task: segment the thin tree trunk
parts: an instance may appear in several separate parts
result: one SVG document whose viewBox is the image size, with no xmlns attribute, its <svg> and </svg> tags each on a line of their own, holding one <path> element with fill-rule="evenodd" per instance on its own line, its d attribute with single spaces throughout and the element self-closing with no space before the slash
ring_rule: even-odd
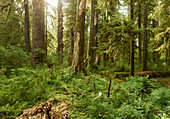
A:
<svg viewBox="0 0 170 119">
<path fill-rule="evenodd" d="M 98 20 L 99 8 L 98 10 L 95 6 L 95 19 L 94 26 L 95 24 L 94 29 L 95 27 L 94 32 L 94 42 L 95 40 L 94 46 L 97 47 L 98 47 L 98 41 L 97 43 L 98 39 Z M 99 53 L 95 52 L 95 63 L 98 64 L 100 63 L 100 57 Z M 97 1 L 95 1 L 95 5 L 97 5 Z"/>
<path fill-rule="evenodd" d="M 74 49 L 74 32 L 72 27 L 71 32 L 71 47 L 70 48 L 68 61 L 70 66 L 71 66 L 72 62 L 73 55 Z"/>
<path fill-rule="evenodd" d="M 63 61 L 63 15 L 62 8 L 62 4 L 61 0 L 59 0 L 58 3 L 58 51 L 57 49 L 58 53 L 59 61 L 61 64 Z"/>
<path fill-rule="evenodd" d="M 29 24 L 29 11 L 28 4 L 28 0 L 24 0 L 25 16 L 25 50 L 27 53 L 28 55 L 31 51 L 30 39 L 30 35 Z"/>
<path fill-rule="evenodd" d="M 45 26 L 45 37 L 46 49 L 46 55 L 47 53 L 47 48 L 48 36 L 48 32 L 47 34 L 48 30 L 48 26 L 47 15 L 47 8 L 48 10 L 47 4 L 47 0 L 46 1 L 46 5 L 45 3 L 46 7 L 46 15 L 45 13 L 46 17 L 45 21 L 46 19 L 45 23 L 46 21 Z"/>
<path fill-rule="evenodd" d="M 89 52 L 90 60 L 90 64 L 93 64 L 94 62 L 94 49 L 91 47 L 94 47 L 94 27 L 95 13 L 95 0 L 91 0 L 91 17 L 90 30 L 90 34 L 89 47 Z"/>
<path fill-rule="evenodd" d="M 170 46 L 169 48 L 169 66 L 170 64 Z"/>
<path fill-rule="evenodd" d="M 43 63 L 45 61 L 46 55 L 46 51 L 45 34 L 45 16 L 44 11 L 45 13 L 44 8 L 44 0 L 38 1 L 40 0 L 33 0 L 33 38 L 32 42 L 33 46 L 32 53 L 33 53 L 32 56 L 32 61 L 33 65 L 40 63 Z"/>
<path fill-rule="evenodd" d="M 145 29 L 144 32 L 143 37 L 144 35 L 143 44 L 143 62 L 142 65 L 143 63 L 142 69 L 143 67 L 143 71 L 147 71 L 147 54 L 148 56 L 147 49 L 147 28 L 146 30 L 147 26 L 147 12 L 146 1 L 144 1 L 144 21 L 143 25 Z"/>
<path fill-rule="evenodd" d="M 141 41 L 142 37 L 141 39 L 141 33 L 139 33 L 138 38 L 139 52 L 139 56 L 138 61 L 139 59 L 139 65 L 143 64 L 142 63 L 142 58 L 141 45 Z M 140 0 L 138 0 L 138 29 L 141 29 L 141 7 Z"/>
<path fill-rule="evenodd" d="M 78 10 L 76 24 L 76 36 L 74 46 L 74 52 L 73 56 L 72 69 L 74 71 L 80 71 L 85 72 L 84 61 L 84 47 L 85 31 L 85 22 L 86 6 L 86 0 L 79 0 L 78 6 Z"/>
<path fill-rule="evenodd" d="M 130 72 L 131 76 L 134 76 L 134 40 L 133 35 L 134 34 L 130 33 L 131 37 L 130 46 Z M 132 0 L 130 2 L 130 9 L 131 7 L 130 13 L 131 19 L 133 22 L 134 18 L 134 14 L 133 16 L 134 12 L 134 1 Z"/>
<path fill-rule="evenodd" d="M 158 51 L 153 51 L 153 62 L 157 64 L 158 64 L 160 55 Z M 152 22 L 152 24 L 153 22 L 152 27 L 155 28 L 159 26 L 159 21 L 153 20 Z M 155 35 L 152 36 L 155 37 Z"/>
</svg>

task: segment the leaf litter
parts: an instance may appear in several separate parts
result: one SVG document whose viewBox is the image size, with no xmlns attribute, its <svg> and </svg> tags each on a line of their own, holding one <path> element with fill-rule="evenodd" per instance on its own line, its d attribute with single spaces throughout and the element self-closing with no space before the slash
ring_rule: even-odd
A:
<svg viewBox="0 0 170 119">
<path fill-rule="evenodd" d="M 68 119 L 68 117 L 70 113 L 70 106 L 64 102 L 62 102 L 58 105 L 54 105 L 53 107 L 53 104 L 49 102 L 45 102 L 41 103 L 37 106 L 32 107 L 25 110 L 21 110 L 21 115 L 15 118 L 16 119 Z"/>
</svg>

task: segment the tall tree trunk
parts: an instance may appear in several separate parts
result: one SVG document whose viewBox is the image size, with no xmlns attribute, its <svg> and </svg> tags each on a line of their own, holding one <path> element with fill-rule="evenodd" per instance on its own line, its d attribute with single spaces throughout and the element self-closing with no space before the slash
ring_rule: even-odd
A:
<svg viewBox="0 0 170 119">
<path fill-rule="evenodd" d="M 96 8 L 97 2 L 96 0 L 95 2 L 95 15 L 94 28 L 94 46 L 97 47 L 98 47 L 98 41 L 97 43 L 98 39 L 98 19 L 99 9 Z M 95 63 L 98 64 L 100 63 L 100 57 L 99 53 L 95 52 Z"/>
<path fill-rule="evenodd" d="M 109 5 L 108 6 L 107 1 L 105 5 L 106 7 L 106 8 L 104 16 L 104 22 L 109 22 L 108 19 L 108 11 L 109 7 L 108 9 Z M 107 53 L 103 53 L 103 56 L 104 66 L 106 66 L 107 60 L 108 58 L 108 54 Z M 106 33 L 105 35 L 104 33 L 104 37 L 103 41 L 104 43 L 108 42 L 108 33 Z M 106 51 L 106 48 L 105 49 Z"/>
<path fill-rule="evenodd" d="M 141 37 L 141 33 L 139 33 L 138 38 L 139 54 L 139 59 L 138 57 L 139 63 L 140 66 L 142 63 L 142 57 L 141 46 L 141 42 L 142 38 Z M 138 0 L 138 29 L 141 29 L 141 5 L 140 0 Z"/>
<path fill-rule="evenodd" d="M 170 46 L 169 48 L 169 66 L 170 64 Z"/>
<path fill-rule="evenodd" d="M 143 43 L 143 61 L 142 66 L 143 64 L 142 68 L 144 68 L 141 70 L 146 71 L 147 71 L 147 55 L 148 57 L 147 48 L 147 28 L 146 30 L 147 26 L 147 11 L 146 0 L 142 2 L 144 2 L 144 6 L 143 4 L 144 8 L 144 14 L 143 19 L 144 17 L 143 23 L 144 21 L 143 25 L 145 30 L 144 29 L 143 38 L 144 36 Z"/>
<path fill-rule="evenodd" d="M 47 53 L 47 49 L 48 45 L 47 47 L 48 43 L 47 45 L 48 39 L 48 32 L 47 34 L 48 30 L 48 19 L 47 21 L 48 14 L 47 16 L 48 12 L 48 7 L 47 0 L 45 2 L 47 3 L 45 4 L 46 8 L 45 19 L 45 36 L 46 50 L 46 55 Z"/>
<path fill-rule="evenodd" d="M 131 35 L 130 48 L 130 72 L 131 76 L 134 76 L 134 40 L 133 35 L 134 34 L 130 33 Z M 134 1 L 132 0 L 130 2 L 130 9 L 131 7 L 130 13 L 131 19 L 133 22 L 134 18 Z"/>
<path fill-rule="evenodd" d="M 90 64 L 93 64 L 94 62 L 94 49 L 91 47 L 94 47 L 94 27 L 95 13 L 95 0 L 91 0 L 91 17 L 90 30 L 90 34 L 89 47 L 89 52 L 90 60 Z"/>
<path fill-rule="evenodd" d="M 62 8 L 62 4 L 61 0 L 59 0 L 58 3 L 58 51 L 57 49 L 58 53 L 59 61 L 61 64 L 63 61 L 63 15 Z"/>
<path fill-rule="evenodd" d="M 29 24 L 29 13 L 28 4 L 28 0 L 24 0 L 25 16 L 25 50 L 27 53 L 28 55 L 31 51 L 30 39 L 30 35 Z"/>
<path fill-rule="evenodd" d="M 44 6 L 44 0 L 33 0 L 33 38 L 32 42 L 33 46 L 32 51 L 32 61 L 33 65 L 40 63 L 43 63 L 45 61 L 46 55 L 46 51 L 45 34 L 45 23 Z"/>
<path fill-rule="evenodd" d="M 71 32 L 71 46 L 69 50 L 69 55 L 68 60 L 70 67 L 72 63 L 73 54 L 74 50 L 74 32 L 72 27 Z"/>
<path fill-rule="evenodd" d="M 80 71 L 85 72 L 84 61 L 84 47 L 85 31 L 85 22 L 86 6 L 86 0 L 79 0 L 78 7 L 77 17 L 76 24 L 76 36 L 74 46 L 74 52 L 73 56 L 72 69 L 74 71 Z"/>
<path fill-rule="evenodd" d="M 153 51 L 153 62 L 157 64 L 158 64 L 160 55 L 158 51 Z M 153 19 L 152 22 L 152 27 L 155 28 L 159 26 L 159 21 L 157 21 Z M 155 35 L 152 36 L 155 37 Z"/>
</svg>

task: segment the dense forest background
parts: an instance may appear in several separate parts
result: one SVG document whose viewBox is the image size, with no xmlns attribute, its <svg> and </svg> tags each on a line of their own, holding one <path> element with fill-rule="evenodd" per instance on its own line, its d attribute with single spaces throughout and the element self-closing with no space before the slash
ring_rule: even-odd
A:
<svg viewBox="0 0 170 119">
<path fill-rule="evenodd" d="M 170 61 L 170 15 L 169 10 L 170 8 L 168 0 L 57 0 L 52 4 L 47 0 L 1 0 L 0 3 L 0 108 L 0 118 L 13 118 L 22 114 L 20 111 L 48 100 L 52 104 L 60 106 L 64 102 L 67 112 L 67 118 L 74 118 L 119 119 L 144 119 L 165 118 L 169 118 L 169 103 L 170 95 L 169 91 Z M 48 116 L 45 118 L 50 118 L 48 111 L 42 111 Z M 61 111 L 61 118 L 65 113 Z M 53 116 L 59 119 L 60 117 Z"/>
</svg>

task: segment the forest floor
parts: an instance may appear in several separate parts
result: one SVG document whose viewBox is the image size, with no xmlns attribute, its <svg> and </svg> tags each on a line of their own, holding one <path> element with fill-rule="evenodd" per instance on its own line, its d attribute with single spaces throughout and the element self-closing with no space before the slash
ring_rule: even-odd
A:
<svg viewBox="0 0 170 119">
<path fill-rule="evenodd" d="M 49 99 L 45 102 L 41 103 L 36 106 L 21 111 L 21 115 L 15 118 L 18 119 L 32 118 L 45 119 L 67 119 L 69 117 L 70 111 L 71 108 L 69 104 L 71 102 L 67 102 L 67 98 L 69 98 L 68 94 L 69 90 L 64 89 L 65 92 L 57 92 L 51 95 L 49 95 Z M 170 87 L 170 77 L 165 77 L 163 78 L 155 78 L 158 82 L 156 83 L 161 84 L 167 86 L 165 87 Z M 118 78 L 114 78 L 114 80 L 118 83 L 126 82 L 126 80 Z M 64 97 L 66 98 L 63 98 Z"/>
<path fill-rule="evenodd" d="M 70 112 L 69 104 L 68 106 L 67 104 L 63 102 L 58 104 L 59 105 L 55 104 L 51 104 L 53 103 L 46 101 L 48 102 L 45 102 L 41 103 L 37 106 L 32 107 L 25 110 L 21 111 L 22 114 L 14 119 L 31 119 L 29 118 L 34 119 L 67 119 Z"/>
<path fill-rule="evenodd" d="M 155 78 L 158 82 L 159 83 L 160 83 L 166 86 L 166 87 L 170 87 L 170 77 L 165 77 L 163 78 Z"/>
</svg>

